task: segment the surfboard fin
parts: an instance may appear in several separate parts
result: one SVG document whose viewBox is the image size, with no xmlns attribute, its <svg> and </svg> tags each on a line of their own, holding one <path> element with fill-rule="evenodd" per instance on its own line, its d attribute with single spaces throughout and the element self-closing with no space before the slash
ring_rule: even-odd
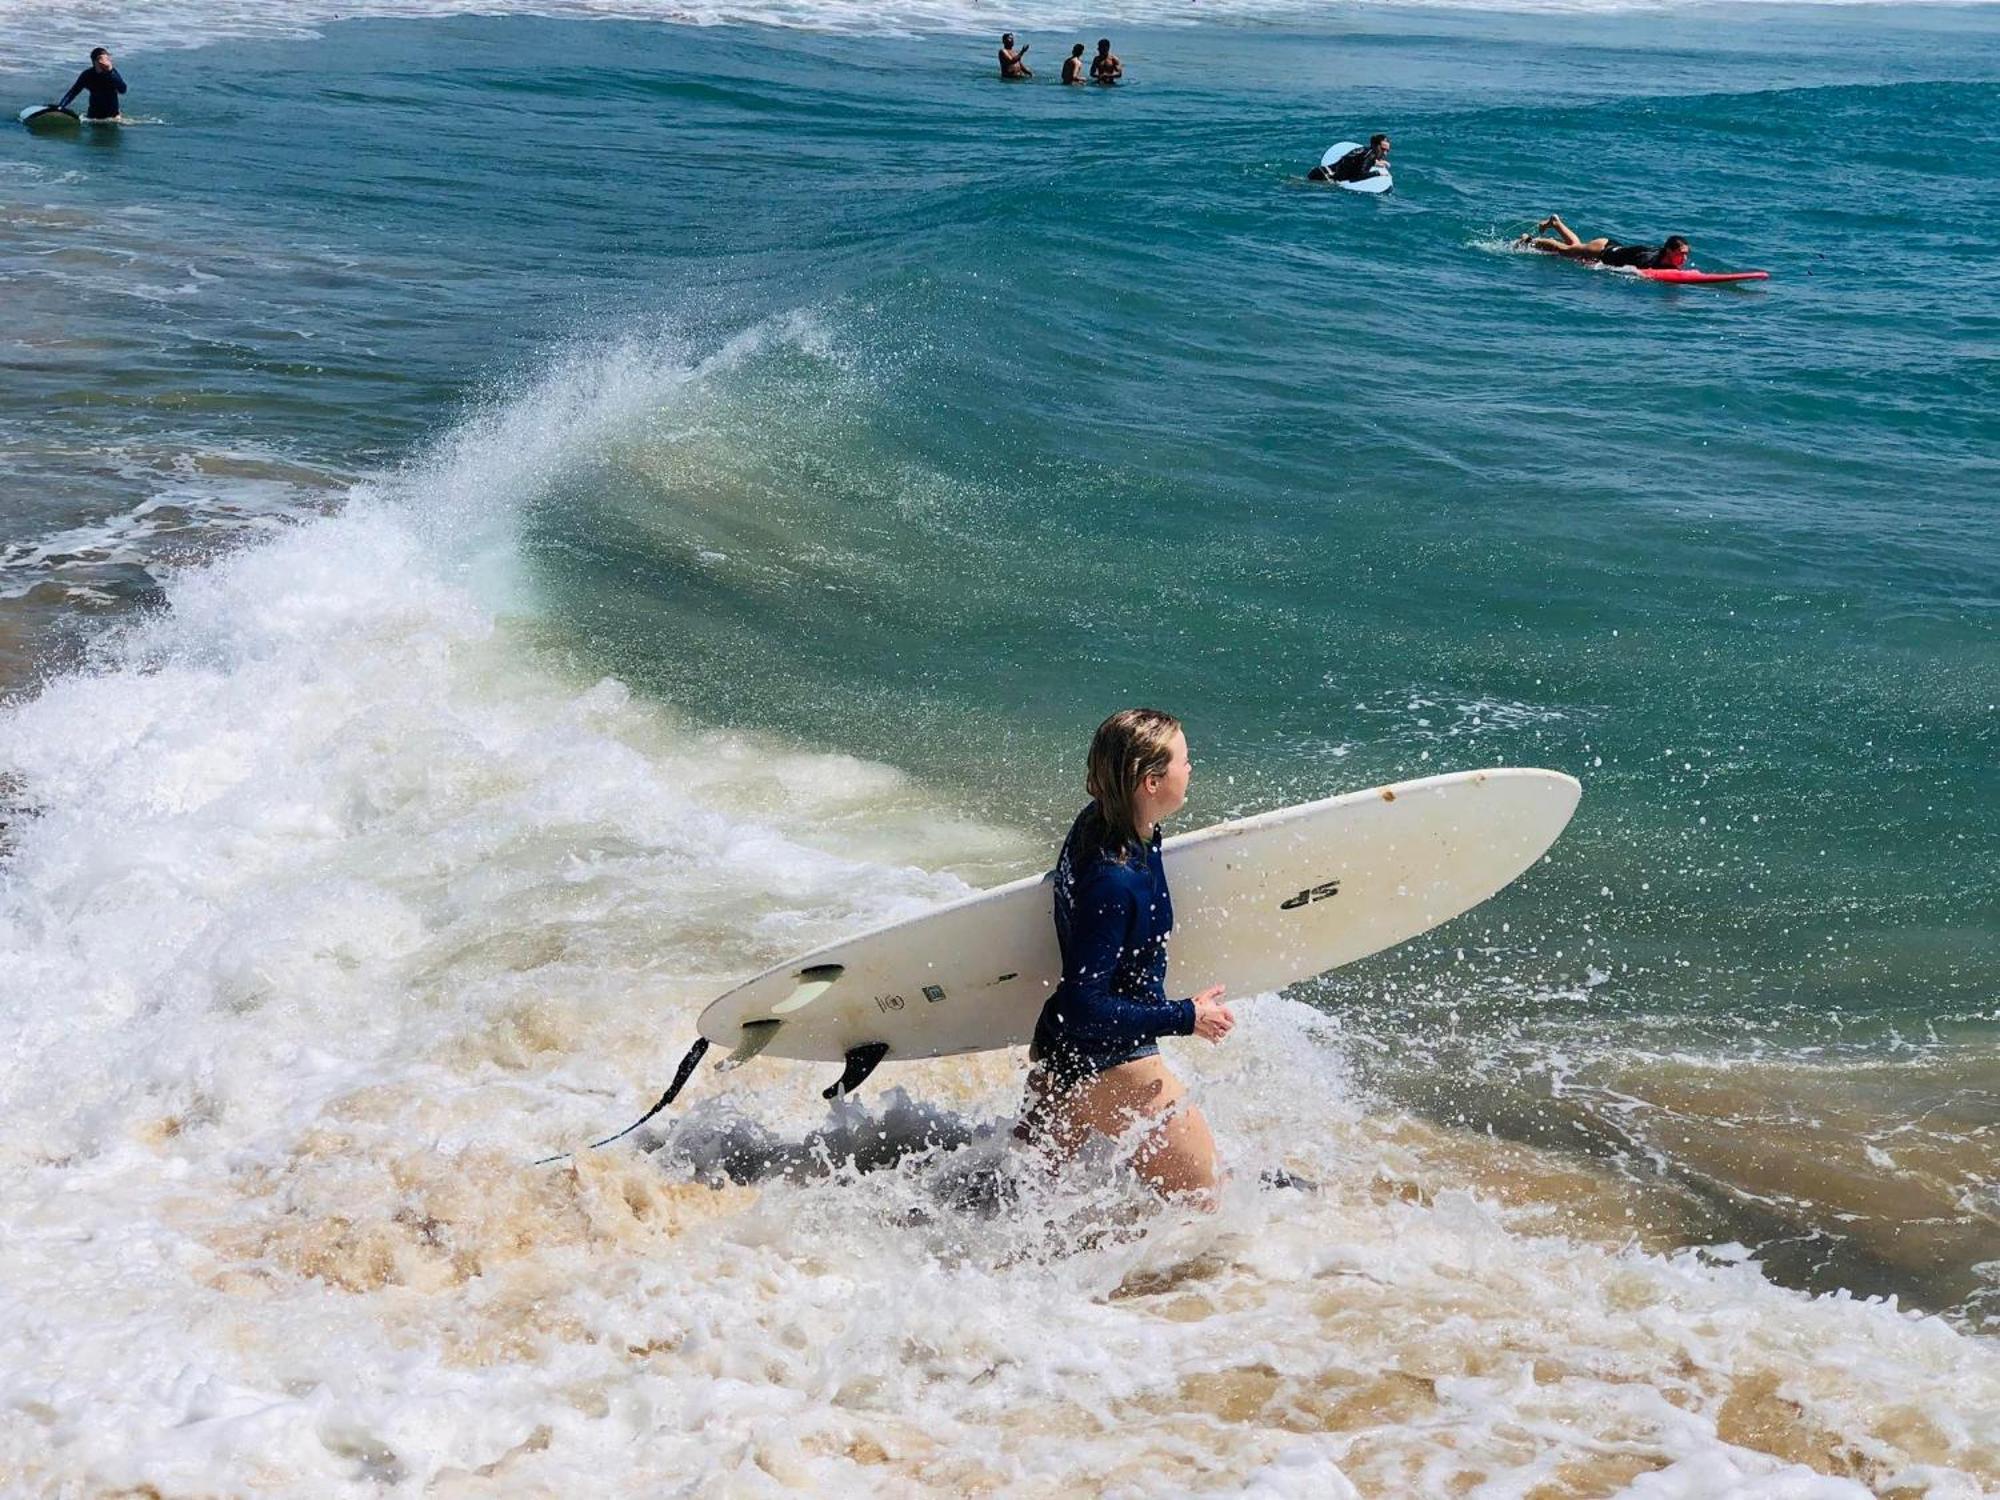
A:
<svg viewBox="0 0 2000 1500">
<path fill-rule="evenodd" d="M 808 967 L 799 972 L 793 992 L 771 1008 L 773 1016 L 785 1016 L 810 1004 L 841 978 L 844 973 L 844 966 L 839 964 L 827 964 Z"/>
<path fill-rule="evenodd" d="M 758 1055 L 771 1043 L 782 1023 L 776 1019 L 762 1019 L 743 1022 L 737 1044 L 732 1053 L 718 1064 L 717 1071 L 723 1072 L 734 1070 Z"/>
<path fill-rule="evenodd" d="M 850 1048 L 845 1055 L 845 1070 L 836 1082 L 823 1091 L 823 1097 L 830 1100 L 851 1093 L 869 1077 L 889 1051 L 889 1044 L 877 1042 Z"/>
</svg>

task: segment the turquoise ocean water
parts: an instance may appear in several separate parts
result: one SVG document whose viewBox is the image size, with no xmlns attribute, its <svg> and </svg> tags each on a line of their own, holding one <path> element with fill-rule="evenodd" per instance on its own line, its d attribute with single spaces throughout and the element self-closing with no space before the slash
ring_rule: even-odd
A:
<svg viewBox="0 0 2000 1500">
<path fill-rule="evenodd" d="M 0 657 L 9 817 L 4 975 L 27 1184 L 123 1142 L 152 1107 L 221 1196 L 243 1150 L 311 1160 L 339 1098 L 285 1116 L 261 1060 L 355 1023 L 385 1034 L 356 1075 L 379 1093 L 412 1055 L 441 1070 L 382 1118 L 450 1147 L 616 1125 L 684 1045 L 699 996 L 811 939 L 1039 867 L 1074 811 L 1088 731 L 1113 706 L 1153 702 L 1186 720 L 1197 772 L 1184 827 L 1436 770 L 1551 765 L 1583 779 L 1580 814 L 1543 867 L 1442 933 L 1300 989 L 1346 1109 L 1490 1151 L 1516 1202 L 1546 1207 L 1593 1179 L 1647 1246 L 1722 1245 L 1729 1274 L 1944 1313 L 1967 1351 L 2000 1319 L 2000 796 L 2000 269 L 2000 25 L 1989 8 L 1717 6 L 1593 14 L 1360 9 L 1135 14 L 1112 23 L 970 11 L 690 26 L 674 16 L 380 14 L 281 33 L 255 16 L 162 18 L 118 49 L 135 122 L 71 139 L 0 135 Z M 1656 287 L 1514 251 L 1509 241 L 1553 209 L 1586 234 L 1690 237 L 1698 266 L 1772 270 L 1752 289 Z M 677 996 L 567 1096 L 508 1106 L 522 1075 L 604 1045 L 603 972 Z M 94 34 L 28 10 L 1 76 L 15 109 L 62 87 Z M 1372 201 L 1302 181 L 1326 144 L 1391 132 L 1397 190 Z M 525 729 L 467 715 L 570 700 L 601 737 L 520 772 Z M 670 827 L 584 801 L 633 770 L 615 745 L 696 804 Z M 1128 70 L 1117 92 L 1054 86 L 1066 46 L 1108 31 Z M 2000 1483 L 2000 1456 L 1874 1434 L 1905 1456 Z M 1002 24 L 1033 42 L 1034 83 L 989 77 Z M 507 1015 L 533 1064 L 456 1051 Z M 462 1139 L 427 1113 L 439 1088 L 484 1099 Z M 340 1461 L 393 1488 L 380 1432 Z M 1318 1139 L 1306 1112 L 1269 1125 L 1274 1152 Z M 253 1212 L 217 1209 L 209 1246 L 247 1233 Z"/>
</svg>

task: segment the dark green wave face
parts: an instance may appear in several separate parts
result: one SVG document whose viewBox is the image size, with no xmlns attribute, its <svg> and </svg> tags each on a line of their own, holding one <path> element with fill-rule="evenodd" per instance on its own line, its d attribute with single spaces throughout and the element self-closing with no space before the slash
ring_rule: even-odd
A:
<svg viewBox="0 0 2000 1500">
<path fill-rule="evenodd" d="M 888 40 L 523 19 L 333 24 L 322 38 L 152 54 L 127 69 L 157 125 L 63 144 L 9 137 L 0 251 L 16 333 L 1 399 L 1 656 L 21 683 L 78 649 L 78 620 L 154 601 L 164 569 L 342 496 L 358 475 L 410 484 L 441 435 L 470 414 L 575 402 L 545 447 L 491 456 L 488 491 L 452 498 L 461 531 L 489 510 L 526 586 L 506 602 L 565 671 L 614 675 L 691 718 L 900 766 L 964 812 L 1053 843 L 1077 805 L 1088 733 L 1113 707 L 1151 702 L 1184 718 L 1197 767 L 1187 826 L 1389 780 L 1488 764 L 1550 765 L 1584 780 L 1581 812 L 1544 867 L 1442 933 L 1309 987 L 1355 1034 L 1366 1081 L 1441 1118 L 1589 1153 L 1684 1195 L 1690 1235 L 1766 1244 L 1776 1274 L 1990 1316 L 1996 1078 L 2000 497 L 2000 282 L 1989 240 L 2000 161 L 2000 45 L 1982 12 L 1699 12 L 1657 17 L 1345 16 L 1321 29 L 1141 30 L 1117 37 L 1130 82 L 1117 92 L 992 83 L 984 39 Z M 1662 287 L 1520 251 L 1512 241 L 1547 213 L 1629 243 L 1686 235 L 1696 266 L 1771 270 L 1755 289 Z M 1365 200 L 1303 181 L 1328 142 L 1391 132 L 1397 191 Z M 1874 1163 L 1909 1119 L 1929 1120 L 1921 1172 Z"/>
</svg>

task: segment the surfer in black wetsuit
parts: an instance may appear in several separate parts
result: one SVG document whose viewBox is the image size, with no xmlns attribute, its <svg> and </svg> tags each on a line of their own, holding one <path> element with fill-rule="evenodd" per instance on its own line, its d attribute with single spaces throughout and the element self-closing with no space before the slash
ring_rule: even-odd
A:
<svg viewBox="0 0 2000 1500">
<path fill-rule="evenodd" d="M 1035 1027 L 1026 1104 L 1017 1135 L 1047 1151 L 1052 1161 L 1065 1161 L 1095 1136 L 1138 1138 L 1132 1165 L 1159 1193 L 1211 1206 L 1219 1175 L 1210 1128 L 1160 1054 L 1158 1037 L 1189 1034 L 1219 1043 L 1234 1026 L 1219 985 L 1187 999 L 1168 1000 L 1163 985 L 1173 914 L 1162 858 L 1159 823 L 1184 805 L 1191 770 L 1184 733 L 1173 716 L 1151 709 L 1129 709 L 1113 715 L 1098 728 L 1089 751 L 1086 785 L 1092 799 L 1073 824 L 1053 874 L 1053 912 L 1063 972 Z"/>
<path fill-rule="evenodd" d="M 91 66 L 83 71 L 55 107 L 64 110 L 79 93 L 89 93 L 87 117 L 93 119 L 115 119 L 121 114 L 119 99 L 127 90 L 127 85 L 113 64 L 112 56 L 106 48 L 98 47 L 91 51 Z"/>
<path fill-rule="evenodd" d="M 1552 214 L 1536 226 L 1536 234 L 1521 236 L 1519 243 L 1535 249 L 1591 263 L 1623 268 L 1677 270 L 1685 267 L 1691 250 L 1688 241 L 1679 235 L 1669 236 L 1659 247 L 1621 244 L 1607 237 L 1582 240 L 1558 215 Z M 1552 230 L 1561 238 L 1539 237 Z"/>
<path fill-rule="evenodd" d="M 1378 167 L 1386 167 L 1391 144 L 1388 136 L 1379 133 L 1372 136 L 1367 146 L 1348 152 L 1333 163 L 1316 166 L 1309 172 L 1308 179 L 1312 181 L 1337 183 L 1361 181 L 1374 173 Z"/>
</svg>

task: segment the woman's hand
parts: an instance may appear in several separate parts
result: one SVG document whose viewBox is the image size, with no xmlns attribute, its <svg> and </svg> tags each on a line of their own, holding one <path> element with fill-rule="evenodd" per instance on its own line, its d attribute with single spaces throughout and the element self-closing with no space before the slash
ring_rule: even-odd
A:
<svg viewBox="0 0 2000 1500">
<path fill-rule="evenodd" d="M 1193 997 L 1195 1009 L 1195 1034 L 1213 1043 L 1219 1043 L 1234 1026 L 1233 1013 L 1221 1001 L 1226 987 L 1217 985 Z"/>
</svg>

